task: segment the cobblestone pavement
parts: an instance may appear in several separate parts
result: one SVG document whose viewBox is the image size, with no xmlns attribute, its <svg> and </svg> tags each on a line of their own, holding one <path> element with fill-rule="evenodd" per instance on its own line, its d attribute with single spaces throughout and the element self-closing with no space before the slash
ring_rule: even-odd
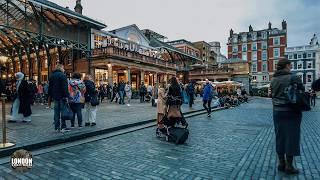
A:
<svg viewBox="0 0 320 180">
<path fill-rule="evenodd" d="M 53 109 L 46 109 L 46 106 L 42 105 L 36 105 L 32 107 L 33 114 L 32 115 L 32 123 L 8 123 L 7 126 L 8 138 L 10 142 L 16 143 L 16 146 L 21 146 L 28 145 L 41 142 L 44 142 L 65 136 L 67 136 L 91 132 L 100 130 L 119 126 L 154 119 L 156 116 L 156 108 L 151 106 L 151 103 L 139 103 L 138 100 L 132 100 L 131 106 L 124 105 L 120 105 L 115 103 L 105 102 L 98 106 L 97 117 L 97 126 L 92 127 L 76 128 L 71 131 L 64 134 L 55 132 L 53 122 Z M 192 109 L 189 108 L 187 104 L 183 105 L 183 113 L 191 110 L 202 109 L 202 105 L 199 98 L 194 102 L 196 103 Z M 12 107 L 8 103 L 5 111 L 9 113 L 9 109 Z M 70 126 L 70 121 L 66 121 L 69 128 Z M 2 134 L 2 130 L 0 127 L 0 134 Z M 77 119 L 75 123 L 77 127 Z M 83 112 L 83 119 L 84 117 L 84 110 Z"/>
<path fill-rule="evenodd" d="M 249 104 L 244 104 L 236 108 L 215 112 L 211 119 L 203 115 L 188 119 L 190 132 L 190 136 L 186 144 L 177 146 L 155 138 L 155 128 L 150 128 L 98 141 L 53 151 L 42 155 L 34 156 L 34 167 L 29 172 L 22 174 L 12 171 L 9 164 L 0 165 L 0 176 L 5 179 L 122 179 L 237 179 L 320 179 L 320 162 L 318 157 L 320 146 L 320 134 L 319 107 L 310 112 L 304 113 L 302 128 L 302 156 L 296 159 L 296 164 L 302 172 L 299 176 L 287 176 L 276 171 L 276 160 L 271 103 L 269 99 L 253 99 Z"/>
</svg>

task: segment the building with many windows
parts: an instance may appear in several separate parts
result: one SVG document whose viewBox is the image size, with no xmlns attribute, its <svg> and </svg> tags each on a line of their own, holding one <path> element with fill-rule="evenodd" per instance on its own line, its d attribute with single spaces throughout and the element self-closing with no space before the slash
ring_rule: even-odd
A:
<svg viewBox="0 0 320 180">
<path fill-rule="evenodd" d="M 254 30 L 250 24 L 248 32 L 234 33 L 232 29 L 230 31 L 230 35 L 228 39 L 228 59 L 240 60 L 248 62 L 251 66 L 250 71 L 251 79 L 252 77 L 251 85 L 258 86 L 270 83 L 270 81 L 276 68 L 277 62 L 282 59 L 285 58 L 284 53 L 285 49 L 287 46 L 287 25 L 286 21 L 282 21 L 282 29 L 272 28 L 272 25 L 269 21 L 268 29 L 258 30 Z"/>
<path fill-rule="evenodd" d="M 320 59 L 320 47 L 316 36 L 315 33 L 309 45 L 290 47 L 286 48 L 285 54 L 287 58 L 291 61 L 292 68 L 292 72 L 296 73 L 299 77 L 300 76 L 306 88 L 306 90 L 310 88 L 313 81 L 320 77 L 320 65 L 319 67 Z"/>
</svg>

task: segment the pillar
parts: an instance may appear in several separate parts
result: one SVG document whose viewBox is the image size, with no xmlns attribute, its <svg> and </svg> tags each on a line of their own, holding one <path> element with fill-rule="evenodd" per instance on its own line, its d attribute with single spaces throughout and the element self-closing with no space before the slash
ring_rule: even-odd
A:
<svg viewBox="0 0 320 180">
<path fill-rule="evenodd" d="M 108 83 L 112 88 L 113 86 L 113 75 L 112 64 L 108 64 L 107 67 L 108 65 Z"/>
<path fill-rule="evenodd" d="M 129 67 L 127 71 L 127 78 L 130 85 L 131 85 L 131 68 Z"/>
<path fill-rule="evenodd" d="M 164 79 L 166 87 L 168 83 L 168 74 L 164 74 Z"/>
<path fill-rule="evenodd" d="M 141 76 L 140 81 L 140 85 L 143 81 L 144 84 L 144 78 L 145 74 L 144 70 L 141 70 L 141 73 L 140 78 Z"/>
<path fill-rule="evenodd" d="M 158 74 L 156 71 L 154 74 L 154 88 L 153 95 L 155 99 L 157 97 L 158 85 Z"/>
</svg>

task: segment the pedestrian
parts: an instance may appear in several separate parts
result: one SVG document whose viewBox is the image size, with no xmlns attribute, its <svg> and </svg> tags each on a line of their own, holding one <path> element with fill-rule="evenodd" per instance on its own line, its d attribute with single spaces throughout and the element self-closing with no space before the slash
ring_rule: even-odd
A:
<svg viewBox="0 0 320 180">
<path fill-rule="evenodd" d="M 44 83 L 43 88 L 44 96 L 44 100 L 47 104 L 48 103 L 48 99 L 49 95 L 48 96 L 49 87 L 48 83 L 44 82 L 43 85 Z M 47 108 L 51 108 L 49 106 L 49 103 Z"/>
<path fill-rule="evenodd" d="M 119 97 L 118 92 L 118 87 L 116 83 L 115 82 L 112 88 L 112 95 L 111 102 L 113 102 L 113 101 L 116 97 L 116 101 L 115 101 L 117 104 L 118 100 L 118 95 Z"/>
<path fill-rule="evenodd" d="M 57 69 L 53 71 L 51 76 L 49 80 L 49 87 L 48 91 L 49 95 L 49 98 L 53 100 L 54 104 L 54 121 L 55 131 L 58 132 L 63 132 L 68 131 L 70 130 L 66 128 L 66 124 L 65 120 L 61 119 L 61 113 L 69 95 L 68 90 L 68 81 L 66 76 L 64 73 L 64 66 L 61 64 L 57 64 L 56 68 Z"/>
<path fill-rule="evenodd" d="M 16 92 L 15 97 L 13 102 L 11 116 L 12 114 L 11 120 L 8 122 L 15 122 L 19 121 L 26 122 L 31 122 L 31 116 L 32 112 L 31 110 L 32 96 L 33 92 L 32 88 L 25 79 L 25 75 L 21 72 L 19 72 L 15 74 L 16 82 Z"/>
<path fill-rule="evenodd" d="M 147 88 L 147 94 L 150 96 L 152 96 L 153 88 L 150 83 Z"/>
<path fill-rule="evenodd" d="M 147 90 L 144 84 L 144 82 L 142 82 L 139 90 L 140 98 L 140 103 L 143 103 L 145 100 L 144 99 L 147 92 Z"/>
<path fill-rule="evenodd" d="M 43 104 L 43 102 L 44 92 L 42 83 L 39 83 L 38 86 L 37 90 L 38 88 L 37 93 L 38 97 L 41 104 L 42 106 Z"/>
<path fill-rule="evenodd" d="M 38 90 L 36 83 L 36 81 L 32 79 L 28 82 L 29 84 L 28 88 L 29 87 L 30 88 L 32 100 L 31 103 L 31 105 L 34 105 L 35 103 L 35 101 Z"/>
<path fill-rule="evenodd" d="M 238 87 L 236 91 L 237 95 L 240 96 L 241 96 L 241 92 L 242 92 L 240 87 Z"/>
<path fill-rule="evenodd" d="M 106 91 L 106 90 L 104 85 L 101 81 L 99 88 L 98 87 L 99 91 L 99 97 L 102 104 L 104 97 L 105 99 Z"/>
<path fill-rule="evenodd" d="M 77 116 L 78 123 L 78 127 L 81 128 L 82 128 L 82 109 L 85 102 L 85 98 L 84 95 L 86 90 L 86 86 L 85 85 L 81 79 L 81 74 L 79 73 L 74 73 L 72 76 L 71 80 L 69 82 L 69 95 L 70 93 L 69 101 L 70 107 L 73 112 L 73 118 L 71 121 L 71 128 L 74 128 L 75 126 L 75 117 Z"/>
<path fill-rule="evenodd" d="M 172 77 L 170 80 L 170 85 L 168 89 L 168 92 L 166 96 L 166 104 L 168 109 L 168 113 L 169 125 L 173 126 L 176 122 L 182 122 L 180 123 L 184 126 L 187 126 L 187 124 L 181 112 L 181 106 L 183 102 L 182 92 L 181 87 L 178 82 L 178 80 L 176 77 Z"/>
<path fill-rule="evenodd" d="M 130 106 L 130 102 L 132 97 L 132 89 L 130 83 L 131 82 L 127 82 L 127 84 L 125 86 L 125 93 L 128 100 L 128 102 L 127 106 Z"/>
<path fill-rule="evenodd" d="M 92 76 L 90 75 L 86 75 L 84 79 L 84 83 L 86 88 L 85 97 L 85 108 L 86 106 L 85 113 L 85 126 L 96 126 L 96 120 L 97 106 L 92 106 L 91 101 L 91 99 L 96 97 L 98 93 L 96 90 L 95 85 L 92 79 Z"/>
<path fill-rule="evenodd" d="M 164 127 L 164 125 L 159 123 L 163 118 L 166 113 L 167 109 L 166 102 L 166 100 L 165 85 L 163 82 L 159 84 L 158 94 L 157 109 L 157 124 L 159 129 L 163 129 Z"/>
<path fill-rule="evenodd" d="M 119 84 L 118 88 L 119 98 L 120 96 L 119 104 L 124 105 L 125 103 L 124 102 L 125 90 L 125 86 L 126 86 L 124 82 L 123 81 L 122 79 Z"/>
<path fill-rule="evenodd" d="M 110 100 L 111 99 L 111 95 L 112 89 L 111 85 L 108 83 L 106 87 L 107 91 L 107 99 Z"/>
<path fill-rule="evenodd" d="M 210 117 L 211 115 L 211 102 L 213 97 L 212 96 L 213 91 L 213 87 L 210 83 L 208 79 L 206 79 L 206 83 L 204 87 L 203 94 L 203 106 L 206 110 L 208 115 L 206 116 Z"/>
<path fill-rule="evenodd" d="M 311 104 L 314 108 L 316 103 L 316 98 L 317 96 L 315 91 L 313 89 L 311 92 Z"/>
<path fill-rule="evenodd" d="M 294 167 L 293 164 L 294 156 L 300 156 L 300 128 L 302 117 L 302 112 L 296 109 L 292 109 L 292 106 L 288 102 L 286 94 L 286 89 L 292 84 L 296 84 L 297 89 L 304 92 L 304 87 L 301 79 L 297 76 L 291 73 L 291 64 L 289 60 L 283 59 L 278 62 L 276 71 L 271 82 L 271 91 L 273 106 L 273 116 L 276 139 L 276 150 L 278 157 L 279 161 L 278 170 L 284 172 L 288 174 L 298 174 L 299 170 Z"/>
<path fill-rule="evenodd" d="M 192 81 L 190 81 L 186 89 L 187 94 L 189 98 L 189 107 L 192 108 L 192 106 L 194 103 L 194 96 L 195 90 L 194 85 Z"/>
</svg>

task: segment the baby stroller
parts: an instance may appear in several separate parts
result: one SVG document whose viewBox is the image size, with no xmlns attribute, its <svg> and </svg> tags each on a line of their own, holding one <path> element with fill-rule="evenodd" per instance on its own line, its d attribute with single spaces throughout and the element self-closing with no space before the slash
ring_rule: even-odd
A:
<svg viewBox="0 0 320 180">
<path fill-rule="evenodd" d="M 180 112 L 181 117 L 175 118 L 168 118 L 168 110 L 167 112 L 159 123 L 165 127 L 160 129 L 159 126 L 156 130 L 156 136 L 159 138 L 164 138 L 165 140 L 169 142 L 173 142 L 176 144 L 183 144 L 188 138 L 189 132 L 188 128 L 188 124 L 185 119 L 181 111 Z"/>
<path fill-rule="evenodd" d="M 145 102 L 150 102 L 152 97 L 151 96 L 148 92 L 145 97 Z"/>
</svg>

